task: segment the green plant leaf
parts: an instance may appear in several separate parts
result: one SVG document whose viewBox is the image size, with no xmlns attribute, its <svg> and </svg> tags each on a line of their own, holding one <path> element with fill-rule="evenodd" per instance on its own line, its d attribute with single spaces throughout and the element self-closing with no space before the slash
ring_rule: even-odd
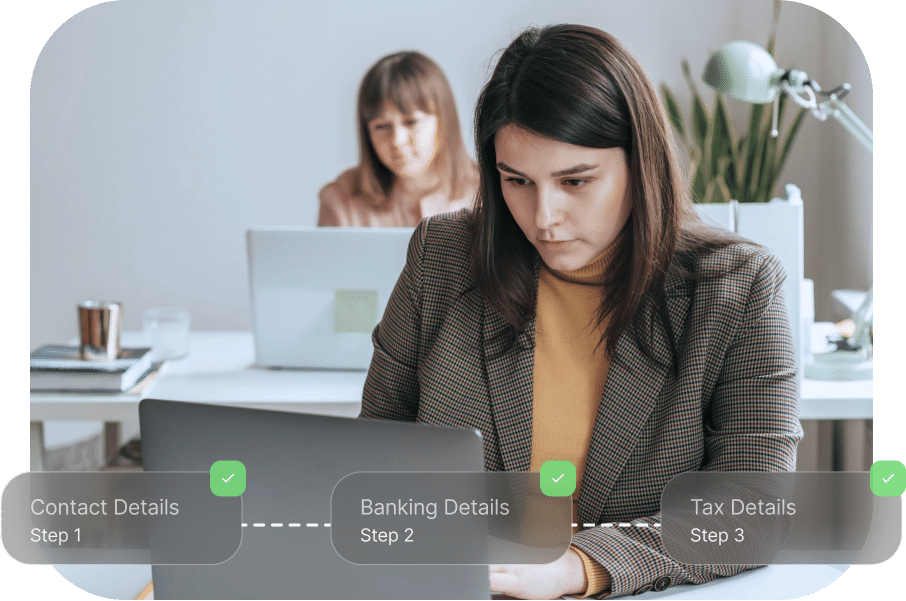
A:
<svg viewBox="0 0 906 601">
<path fill-rule="evenodd" d="M 796 116 L 787 134 L 780 157 L 777 164 L 780 169 L 782 169 L 787 159 L 788 154 L 801 124 L 808 110 L 802 107 Z"/>
<path fill-rule="evenodd" d="M 736 170 L 737 170 L 737 164 L 732 159 L 727 162 L 727 166 L 723 171 L 723 180 L 729 191 L 737 189 L 738 181 Z"/>
<path fill-rule="evenodd" d="M 686 141 L 686 134 L 682 122 L 682 114 L 678 104 L 673 94 L 666 84 L 661 84 L 661 91 L 667 113 L 674 128 L 685 143 Z"/>
<path fill-rule="evenodd" d="M 684 76 L 688 83 L 694 95 L 698 95 L 697 85 L 694 78 L 692 77 L 690 65 L 686 59 L 682 59 L 681 64 L 682 71 Z"/>
<path fill-rule="evenodd" d="M 721 200 L 716 202 L 728 202 L 733 199 L 733 198 L 728 188 L 722 179 L 719 178 L 715 180 L 719 193 Z"/>
<path fill-rule="evenodd" d="M 749 127 L 747 137 L 747 143 L 744 148 L 741 156 L 744 167 L 744 173 L 742 185 L 737 201 L 742 202 L 751 202 L 760 175 L 759 171 L 760 155 L 763 151 L 761 144 L 761 124 L 764 105 L 753 104 L 750 113 Z"/>
<path fill-rule="evenodd" d="M 717 157 L 714 153 L 715 127 L 715 122 L 713 118 L 705 112 L 705 116 L 707 127 L 705 138 L 702 144 L 703 152 L 701 159 L 703 166 L 703 172 L 707 179 L 707 183 L 720 176 L 717 170 Z"/>
<path fill-rule="evenodd" d="M 720 178 L 715 178 L 709 182 L 702 202 L 710 204 L 720 203 L 724 203 L 730 200 L 728 192 L 723 182 Z"/>
<path fill-rule="evenodd" d="M 692 126 L 692 134 L 696 142 L 702 150 L 703 156 L 706 151 L 706 142 L 709 125 L 709 121 L 707 109 L 699 96 L 696 93 L 693 97 Z"/>
<path fill-rule="evenodd" d="M 711 194 L 711 198 L 710 202 L 728 202 L 731 198 L 730 192 L 725 180 L 725 175 L 730 165 L 732 159 L 730 155 L 723 155 L 717 160 L 715 176 L 713 180 L 716 189 Z"/>
<path fill-rule="evenodd" d="M 711 150 L 714 177 L 723 179 L 726 175 L 726 168 L 733 156 L 734 146 L 732 140 L 735 138 L 731 121 L 727 112 L 721 94 L 715 94 L 714 111 L 712 122 L 712 133 Z M 724 158 L 728 159 L 723 164 L 719 163 Z"/>
<path fill-rule="evenodd" d="M 724 180 L 728 189 L 728 195 L 732 198 L 739 185 L 742 180 L 744 167 L 740 149 L 745 138 L 741 140 L 739 145 L 733 143 L 732 130 L 731 128 L 731 137 L 729 140 L 729 161 L 724 173 Z M 732 120 L 730 124 L 732 128 Z"/>
<path fill-rule="evenodd" d="M 747 154 L 748 140 L 748 136 L 742 136 L 736 143 L 732 163 L 728 168 L 733 170 L 733 176 L 727 175 L 725 180 L 729 189 L 730 198 L 739 200 L 744 196 L 743 192 L 746 169 L 745 162 L 745 158 Z"/>
<path fill-rule="evenodd" d="M 711 180 L 708 184 L 704 193 L 700 201 L 698 201 L 702 204 L 710 204 L 713 202 L 712 198 L 714 191 L 716 187 L 716 180 Z"/>
<path fill-rule="evenodd" d="M 778 130 L 782 130 L 785 114 L 785 108 L 789 99 L 787 95 L 778 91 L 779 95 L 780 93 L 778 104 Z"/>
<path fill-rule="evenodd" d="M 705 146 L 709 123 L 708 112 L 699 94 L 697 86 L 693 77 L 687 60 L 683 59 L 681 64 L 683 72 L 692 93 L 691 138 L 699 146 L 702 151 L 702 155 L 706 154 Z"/>
<path fill-rule="evenodd" d="M 772 57 L 776 58 L 776 35 L 779 23 L 780 13 L 782 0 L 774 0 L 773 4 L 772 19 L 768 41 L 767 50 Z"/>
<path fill-rule="evenodd" d="M 767 137 L 770 133 L 771 123 L 771 113 L 764 110 L 767 105 L 757 104 L 752 107 L 752 117 L 755 128 L 755 135 L 751 137 L 754 142 L 751 151 L 751 167 L 746 188 L 746 202 L 761 202 L 758 192 L 763 184 L 765 164 L 768 150 L 768 142 Z"/>
<path fill-rule="evenodd" d="M 766 148 L 764 164 L 762 168 L 762 176 L 759 182 L 759 188 L 755 194 L 755 200 L 759 202 L 769 201 L 772 197 L 779 173 L 777 165 L 777 152 L 779 139 L 771 136 L 772 124 L 769 124 L 765 132 Z M 778 97 L 777 108 L 777 114 L 778 136 L 783 129 L 785 110 L 788 98 L 784 93 Z M 773 104 L 770 109 L 770 115 L 773 111 Z"/>
<path fill-rule="evenodd" d="M 778 142 L 778 138 L 771 137 L 771 125 L 769 124 L 766 133 L 765 146 L 762 163 L 761 170 L 762 175 L 759 181 L 759 186 L 755 194 L 755 202 L 766 202 L 771 199 L 776 177 L 775 168 Z"/>
<path fill-rule="evenodd" d="M 775 164 L 775 172 L 773 178 L 775 181 L 779 177 L 787 159 L 788 155 L 804 117 L 809 109 L 801 108 L 792 123 L 788 131 L 779 156 Z"/>
<path fill-rule="evenodd" d="M 691 183 L 691 194 L 694 202 L 705 202 L 705 194 L 707 190 L 707 179 L 703 172 L 702 161 L 698 161 L 694 167 L 693 175 Z"/>
</svg>

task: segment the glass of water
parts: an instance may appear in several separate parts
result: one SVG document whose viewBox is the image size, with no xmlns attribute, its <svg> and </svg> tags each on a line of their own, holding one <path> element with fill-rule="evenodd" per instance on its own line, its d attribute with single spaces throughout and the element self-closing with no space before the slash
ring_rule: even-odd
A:
<svg viewBox="0 0 906 601">
<path fill-rule="evenodd" d="M 176 307 L 162 307 L 147 309 L 143 315 L 143 331 L 148 343 L 152 346 L 154 357 L 159 360 L 168 359 L 177 359 L 187 356 L 189 349 L 190 313 L 188 309 Z"/>
</svg>

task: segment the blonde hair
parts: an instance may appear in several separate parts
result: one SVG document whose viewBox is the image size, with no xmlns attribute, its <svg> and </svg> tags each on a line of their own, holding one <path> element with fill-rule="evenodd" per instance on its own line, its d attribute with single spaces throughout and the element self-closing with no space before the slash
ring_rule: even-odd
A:
<svg viewBox="0 0 906 601">
<path fill-rule="evenodd" d="M 375 206 L 386 204 L 395 176 L 380 160 L 372 144 L 367 123 L 379 115 L 386 101 L 391 101 L 403 114 L 418 110 L 435 115 L 438 120 L 438 149 L 432 164 L 438 166 L 439 174 L 451 198 L 457 198 L 465 194 L 474 179 L 475 170 L 463 144 L 455 102 L 449 83 L 438 65 L 420 52 L 406 51 L 384 56 L 367 71 L 360 85 L 357 106 L 360 163 L 353 184 L 353 193 L 368 197 Z"/>
</svg>

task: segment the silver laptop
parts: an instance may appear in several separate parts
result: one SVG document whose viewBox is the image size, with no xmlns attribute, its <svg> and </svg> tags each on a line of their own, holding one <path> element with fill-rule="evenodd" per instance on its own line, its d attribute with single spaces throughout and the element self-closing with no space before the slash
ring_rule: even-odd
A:
<svg viewBox="0 0 906 601">
<path fill-rule="evenodd" d="M 240 548 L 232 558 L 219 565 L 152 566 L 155 599 L 489 599 L 488 568 L 484 565 L 354 565 L 339 556 L 332 545 L 329 527 L 331 494 L 336 483 L 348 474 L 360 471 L 483 471 L 482 441 L 477 431 L 409 423 L 340 418 L 157 400 L 142 400 L 140 410 L 144 471 L 208 471 L 215 460 L 240 460 L 247 469 L 247 487 L 242 496 L 243 527 Z M 294 523 L 316 523 L 318 527 L 287 528 L 251 527 L 255 523 Z"/>
<path fill-rule="evenodd" d="M 414 228 L 365 228 L 257 227 L 248 230 L 247 237 L 253 326 L 257 364 L 265 367 L 367 370 L 373 353 L 371 333 L 383 314 L 390 295 L 405 264 L 406 253 Z"/>
</svg>

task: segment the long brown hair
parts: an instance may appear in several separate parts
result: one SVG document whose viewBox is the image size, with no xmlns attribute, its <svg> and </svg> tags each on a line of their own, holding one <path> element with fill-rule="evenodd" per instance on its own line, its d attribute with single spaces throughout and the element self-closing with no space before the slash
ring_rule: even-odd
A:
<svg viewBox="0 0 906 601">
<path fill-rule="evenodd" d="M 601 340 L 613 360 L 620 334 L 629 327 L 645 355 L 654 360 L 647 342 L 657 319 L 663 323 L 673 351 L 673 365 L 677 366 L 677 346 L 662 297 L 667 272 L 674 263 L 684 263 L 684 272 L 695 278 L 692 264 L 674 258 L 728 245 L 739 238 L 703 225 L 695 213 L 674 150 L 671 130 L 654 88 L 636 59 L 618 40 L 598 29 L 576 25 L 557 25 L 525 30 L 503 51 L 491 77 L 479 96 L 475 116 L 475 135 L 480 176 L 478 201 L 469 221 L 475 241 L 471 268 L 479 292 L 510 326 L 503 334 L 511 345 L 535 315 L 537 252 L 516 223 L 505 204 L 496 165 L 495 134 L 505 125 L 515 125 L 545 137 L 574 145 L 595 148 L 623 148 L 627 154 L 630 179 L 631 212 L 603 285 L 607 292 L 599 306 L 598 323 L 606 323 Z"/>
<path fill-rule="evenodd" d="M 391 101 L 403 114 L 418 110 L 438 116 L 438 149 L 433 161 L 439 168 L 441 178 L 447 187 L 451 198 L 457 198 L 465 194 L 474 179 L 474 168 L 463 143 L 454 97 L 448 81 L 437 64 L 420 52 L 406 51 L 384 56 L 370 68 L 361 82 L 358 95 L 357 111 L 360 163 L 354 183 L 353 193 L 367 196 L 377 207 L 386 202 L 395 176 L 380 160 L 372 144 L 367 123 L 379 115 L 386 101 Z"/>
</svg>

